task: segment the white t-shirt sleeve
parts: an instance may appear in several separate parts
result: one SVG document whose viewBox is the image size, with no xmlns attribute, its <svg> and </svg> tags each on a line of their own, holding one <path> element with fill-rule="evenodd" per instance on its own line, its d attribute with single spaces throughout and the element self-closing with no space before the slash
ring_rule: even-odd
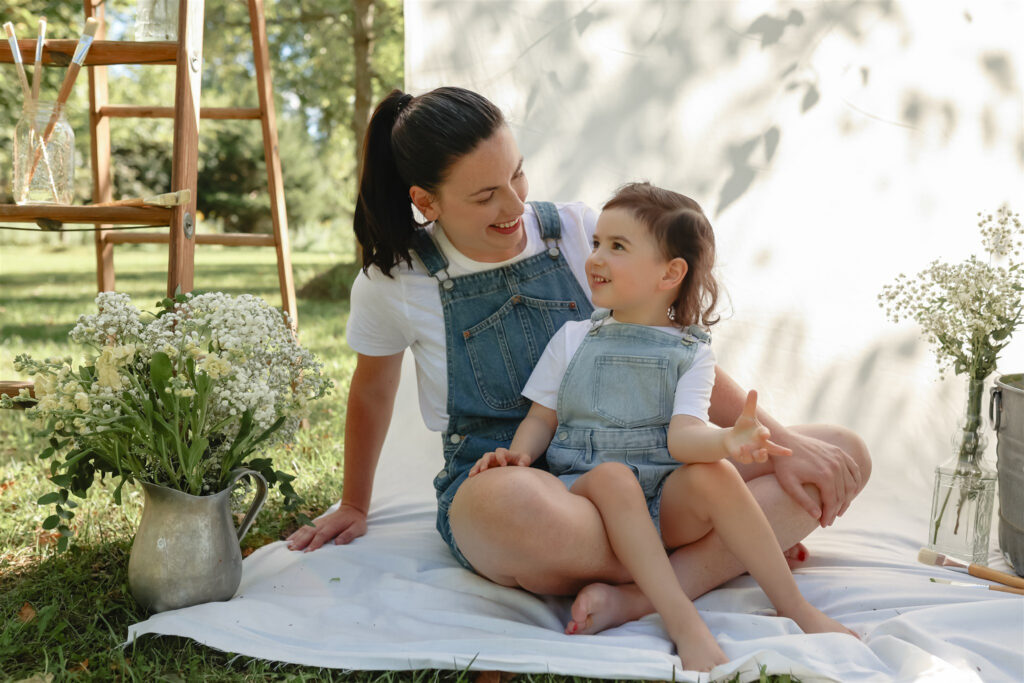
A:
<svg viewBox="0 0 1024 683">
<path fill-rule="evenodd" d="M 696 417 L 706 423 L 709 419 L 709 409 L 711 396 L 715 375 L 715 358 L 709 344 L 699 343 L 693 364 L 678 381 L 674 400 L 673 415 L 683 414 Z"/>
<path fill-rule="evenodd" d="M 384 356 L 397 354 L 409 346 L 415 339 L 407 323 L 409 318 L 403 284 L 396 271 L 396 278 L 389 278 L 376 268 L 371 268 L 368 275 L 362 272 L 358 274 L 352 286 L 350 298 L 350 314 L 346 330 L 346 336 L 349 346 L 358 353 L 371 356 Z"/>
<path fill-rule="evenodd" d="M 563 325 L 551 338 L 521 393 L 530 400 L 552 410 L 557 410 L 557 406 L 559 389 L 575 348 L 570 349 L 570 336 L 569 331 L 575 324 L 570 322 Z"/>
</svg>

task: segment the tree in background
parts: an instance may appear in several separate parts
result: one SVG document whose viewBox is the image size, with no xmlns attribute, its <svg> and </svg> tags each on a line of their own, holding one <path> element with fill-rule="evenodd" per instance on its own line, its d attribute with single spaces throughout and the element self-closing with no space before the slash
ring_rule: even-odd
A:
<svg viewBox="0 0 1024 683">
<path fill-rule="evenodd" d="M 352 244 L 351 220 L 356 182 L 358 146 L 372 103 L 403 82 L 403 25 L 401 0 L 267 0 L 265 7 L 289 226 L 296 243 Z M 198 208 L 206 224 L 200 231 L 271 232 L 265 169 L 258 121 L 205 121 L 201 122 Z M 202 106 L 254 106 L 258 103 L 246 3 L 229 0 L 206 0 Z M 147 196 L 169 190 L 173 131 L 169 120 L 115 120 L 111 127 L 115 196 Z M 14 22 L 19 38 L 35 37 L 37 16 L 47 16 L 50 38 L 77 38 L 84 21 L 80 2 L 68 0 L 7 0 L 2 18 Z M 174 69 L 170 67 L 110 67 L 110 102 L 165 105 L 173 102 Z M 0 122 L 0 155 L 0 202 L 10 202 L 12 136 L 23 98 L 11 65 L 0 65 Z M 76 198 L 84 203 L 91 196 L 86 80 L 83 73 L 70 100 L 69 119 L 76 132 L 78 163 Z M 108 39 L 125 39 L 130 36 L 134 2 L 107 2 Z M 43 93 L 57 93 L 64 70 L 46 67 Z"/>
</svg>

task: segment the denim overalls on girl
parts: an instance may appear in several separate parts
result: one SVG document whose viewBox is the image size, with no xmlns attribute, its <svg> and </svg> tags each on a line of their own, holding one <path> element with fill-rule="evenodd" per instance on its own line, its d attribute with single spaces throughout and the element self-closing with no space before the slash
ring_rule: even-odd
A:
<svg viewBox="0 0 1024 683">
<path fill-rule="evenodd" d="M 670 456 L 667 446 L 667 431 L 672 415 L 677 382 L 692 366 L 699 343 L 710 343 L 710 335 L 696 326 L 687 327 L 681 336 L 648 326 L 620 323 L 606 324 L 610 312 L 601 308 L 593 314 L 591 328 L 570 361 L 559 387 L 557 405 L 558 426 L 546 454 L 548 469 L 569 487 L 584 473 L 605 462 L 621 462 L 632 469 L 643 489 L 652 519 L 660 535 L 660 511 L 662 487 L 667 476 L 683 464 Z"/>
<path fill-rule="evenodd" d="M 412 249 L 432 277 L 438 279 L 445 324 L 448 387 L 446 407 L 449 419 L 443 438 L 445 467 L 433 480 L 438 498 L 437 529 L 460 564 L 473 571 L 472 566 L 457 547 L 450 528 L 448 510 L 459 486 L 464 482 L 472 466 L 483 454 L 508 445 L 531 403 L 520 393 L 551 336 L 567 321 L 584 319 L 594 310 L 557 244 L 561 234 L 561 223 L 554 203 L 530 202 L 540 222 L 541 235 L 549 249 L 500 268 L 450 278 L 446 259 L 427 231 L 417 230 Z"/>
</svg>

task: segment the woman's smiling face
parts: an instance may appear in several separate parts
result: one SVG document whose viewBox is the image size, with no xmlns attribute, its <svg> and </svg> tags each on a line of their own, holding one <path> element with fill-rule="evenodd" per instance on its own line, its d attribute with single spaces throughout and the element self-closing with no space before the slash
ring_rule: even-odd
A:
<svg viewBox="0 0 1024 683">
<path fill-rule="evenodd" d="M 434 195 L 415 185 L 409 192 L 413 202 L 426 219 L 439 221 L 452 245 L 470 259 L 483 262 L 500 262 L 516 256 L 525 248 L 526 241 L 522 218 L 529 185 L 523 169 L 523 160 L 510 129 L 503 125 L 495 133 L 453 164 Z"/>
</svg>

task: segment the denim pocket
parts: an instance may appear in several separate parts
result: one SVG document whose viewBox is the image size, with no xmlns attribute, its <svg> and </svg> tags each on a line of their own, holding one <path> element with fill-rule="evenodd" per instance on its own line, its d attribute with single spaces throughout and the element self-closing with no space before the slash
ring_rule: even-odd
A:
<svg viewBox="0 0 1024 683">
<path fill-rule="evenodd" d="M 543 349 L 556 330 L 569 320 L 580 320 L 581 314 L 575 301 L 551 301 L 518 295 L 511 298 L 493 314 L 478 324 L 463 331 L 466 346 L 476 385 L 486 405 L 495 410 L 508 410 L 527 406 L 529 402 L 521 392 Z"/>
<path fill-rule="evenodd" d="M 669 359 L 645 356 L 601 355 L 595 359 L 595 381 L 593 385 L 592 404 L 594 412 L 618 427 L 627 428 L 666 424 L 671 416 L 671 407 L 667 394 L 666 377 L 669 367 Z"/>
<path fill-rule="evenodd" d="M 557 476 L 576 471 L 581 464 L 587 452 L 582 449 L 570 448 L 561 447 L 553 443 L 548 448 L 546 452 L 547 462 L 547 468 L 550 473 Z"/>
</svg>

